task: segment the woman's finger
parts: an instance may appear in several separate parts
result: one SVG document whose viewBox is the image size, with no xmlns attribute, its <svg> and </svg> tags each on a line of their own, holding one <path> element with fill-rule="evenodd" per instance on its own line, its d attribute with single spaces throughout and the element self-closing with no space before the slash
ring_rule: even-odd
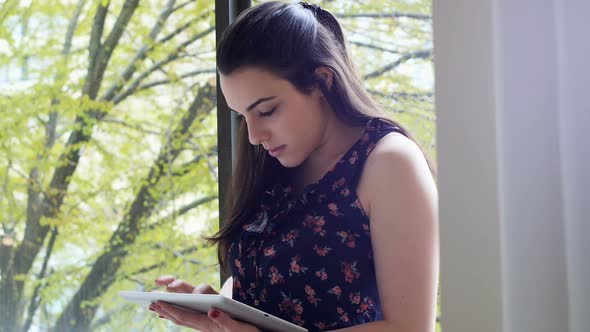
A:
<svg viewBox="0 0 590 332">
<path fill-rule="evenodd" d="M 202 314 L 197 312 L 179 307 L 163 302 L 158 301 L 155 305 L 160 308 L 157 312 L 165 318 L 170 320 L 176 324 L 204 331 L 217 331 L 216 325 L 206 314 Z"/>
<path fill-rule="evenodd" d="M 177 293 L 193 293 L 196 287 L 180 279 L 176 279 L 170 283 L 166 285 L 166 289 L 168 292 Z"/>
<path fill-rule="evenodd" d="M 175 280 L 176 278 L 173 276 L 169 275 L 165 275 L 157 278 L 155 280 L 156 285 L 161 286 L 165 286 L 169 284 Z"/>
<path fill-rule="evenodd" d="M 203 283 L 199 285 L 195 287 L 194 286 L 193 293 L 204 294 L 217 294 L 219 293 L 208 284 L 204 283 Z"/>
<path fill-rule="evenodd" d="M 216 324 L 224 331 L 241 332 L 261 332 L 258 328 L 252 325 L 235 320 L 228 314 L 215 308 L 211 308 L 208 313 L 209 318 Z"/>
</svg>

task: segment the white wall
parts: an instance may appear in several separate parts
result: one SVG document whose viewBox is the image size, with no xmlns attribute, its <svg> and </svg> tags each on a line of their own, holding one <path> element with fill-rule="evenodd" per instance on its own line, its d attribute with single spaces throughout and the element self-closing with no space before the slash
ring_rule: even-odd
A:
<svg viewBox="0 0 590 332">
<path fill-rule="evenodd" d="M 440 200 L 441 291 L 442 323 L 443 331 L 456 332 L 466 331 L 497 332 L 502 328 L 501 278 L 499 204 L 497 159 L 496 148 L 496 103 L 494 93 L 492 3 L 488 1 L 435 1 L 433 5 L 435 76 L 435 96 L 437 116 L 437 147 Z"/>
<path fill-rule="evenodd" d="M 590 122 L 590 105 L 584 93 L 590 88 L 590 72 L 588 63 L 590 21 L 582 19 L 590 12 L 590 2 L 583 0 L 520 0 L 434 1 L 434 43 L 441 219 L 441 281 L 442 325 L 444 331 L 545 332 L 583 332 L 590 328 L 583 320 L 590 315 L 590 257 L 590 241 L 585 240 L 590 234 L 590 138 L 587 133 Z"/>
<path fill-rule="evenodd" d="M 590 2 L 586 0 L 568 1 L 556 1 L 556 7 L 558 52 L 560 128 L 560 150 L 562 173 L 565 229 L 569 298 L 570 332 L 590 331 L 590 133 L 590 66 L 589 62 L 590 50 L 590 24 L 588 18 L 590 11 Z"/>
</svg>

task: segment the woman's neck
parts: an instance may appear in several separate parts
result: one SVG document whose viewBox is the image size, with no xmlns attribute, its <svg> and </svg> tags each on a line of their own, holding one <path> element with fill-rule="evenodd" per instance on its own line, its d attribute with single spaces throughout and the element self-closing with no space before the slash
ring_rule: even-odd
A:
<svg viewBox="0 0 590 332">
<path fill-rule="evenodd" d="M 296 169 L 292 184 L 295 192 L 300 192 L 308 185 L 322 178 L 343 156 L 363 134 L 365 130 L 364 126 L 353 126 L 343 122 L 333 115 L 327 122 L 324 134 L 321 141 L 316 148 L 300 166 Z"/>
</svg>

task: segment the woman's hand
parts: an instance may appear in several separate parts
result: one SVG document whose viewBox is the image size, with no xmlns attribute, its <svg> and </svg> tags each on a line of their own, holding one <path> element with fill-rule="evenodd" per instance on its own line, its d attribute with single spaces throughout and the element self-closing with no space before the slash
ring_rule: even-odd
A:
<svg viewBox="0 0 590 332">
<path fill-rule="evenodd" d="M 159 317 L 170 320 L 175 324 L 199 330 L 205 332 L 260 332 L 261 330 L 252 325 L 234 320 L 227 314 L 217 309 L 213 308 L 206 314 L 202 314 L 191 310 L 178 307 L 162 301 L 158 301 L 151 304 L 149 308 L 159 314 Z M 219 294 L 210 285 L 202 284 L 198 286 L 194 286 L 182 280 L 169 276 L 162 276 L 155 280 L 156 285 L 161 286 L 166 286 L 167 292 L 182 293 L 211 294 Z"/>
</svg>

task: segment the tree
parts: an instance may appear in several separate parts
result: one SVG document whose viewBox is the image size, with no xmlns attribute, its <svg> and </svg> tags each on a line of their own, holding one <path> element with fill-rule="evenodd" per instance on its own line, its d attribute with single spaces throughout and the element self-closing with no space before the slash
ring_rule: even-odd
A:
<svg viewBox="0 0 590 332">
<path fill-rule="evenodd" d="M 138 250 L 160 253 L 165 249 L 185 260 L 203 244 L 189 243 L 186 237 L 173 234 L 178 216 L 216 199 L 214 131 L 208 130 L 215 99 L 214 89 L 208 81 L 215 69 L 210 51 L 213 47 L 212 9 L 210 5 L 189 1 L 144 2 L 141 7 L 138 0 L 89 2 L 80 0 L 75 4 L 35 2 L 25 5 L 12 1 L 2 3 L 3 35 L 14 55 L 3 59 L 4 65 L 20 65 L 26 85 L 2 97 L 3 107 L 11 111 L 3 125 L 2 145 L 4 166 L 2 176 L 4 180 L 2 230 L 0 295 L 2 328 L 7 331 L 28 330 L 41 303 L 52 305 L 62 311 L 56 315 L 46 308 L 46 318 L 56 331 L 88 331 L 103 296 L 111 286 L 133 271 L 121 267 L 129 262 L 129 255 L 142 257 Z M 59 265 L 59 270 L 49 264 L 52 255 L 64 255 L 68 249 L 84 260 Z M 154 237 L 163 234 L 185 240 L 183 245 L 164 248 Z M 64 306 L 48 300 L 51 292 L 73 293 Z M 171 255 L 158 255 L 156 267 L 170 265 L 163 260 Z M 76 234 L 93 239 L 87 243 L 71 238 Z M 158 101 L 157 96 L 174 91 L 170 98 Z M 63 38 L 61 50 L 57 49 L 59 37 Z M 89 48 L 75 48 L 84 44 L 84 38 Z M 199 176 L 201 182 L 193 183 L 194 176 Z M 19 64 L 9 62 L 17 57 Z M 206 223 L 215 218 L 203 218 Z"/>
<path fill-rule="evenodd" d="M 218 223 L 215 95 L 214 10 L 212 1 L 184 0 L 97 0 L 29 1 L 5 0 L 0 3 L 0 78 L 5 80 L 1 90 L 0 159 L 0 331 L 29 331 L 33 326 L 43 330 L 66 331 L 164 329 L 164 325 L 153 321 L 142 309 L 118 300 L 116 289 L 151 289 L 155 274 L 175 272 L 184 277 L 216 284 L 217 276 L 215 248 L 208 247 L 198 235 L 213 233 Z M 388 112 L 410 128 L 430 153 L 434 153 L 432 87 L 415 78 L 415 67 L 427 72 L 431 65 L 430 2 L 324 1 L 317 2 L 339 16 L 352 47 L 353 57 L 367 79 L 367 87 L 382 103 Z M 392 35 L 399 42 L 392 46 Z"/>
</svg>

